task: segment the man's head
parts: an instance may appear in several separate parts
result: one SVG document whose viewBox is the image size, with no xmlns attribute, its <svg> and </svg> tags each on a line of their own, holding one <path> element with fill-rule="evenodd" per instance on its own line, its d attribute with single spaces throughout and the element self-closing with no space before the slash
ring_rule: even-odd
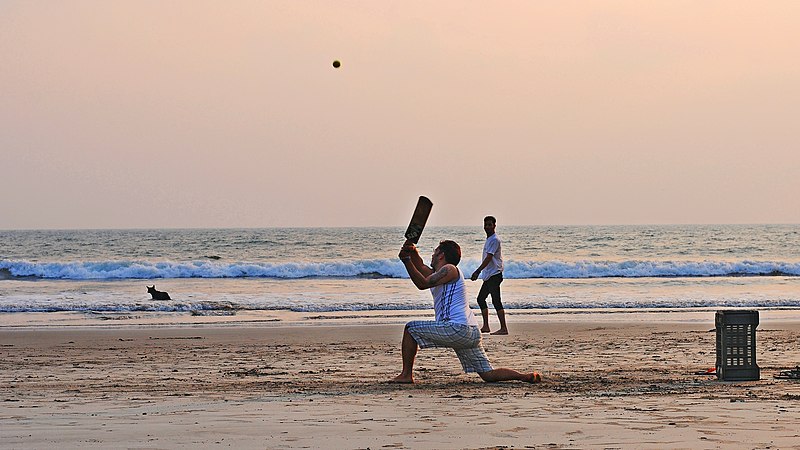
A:
<svg viewBox="0 0 800 450">
<path fill-rule="evenodd" d="M 434 258 L 434 262 L 440 253 L 444 258 L 444 262 L 451 264 L 456 265 L 460 262 L 461 256 L 461 250 L 459 245 L 455 242 L 451 240 L 442 240 L 435 250 L 433 260 Z"/>
<path fill-rule="evenodd" d="M 496 225 L 496 221 L 495 217 L 490 215 L 491 216 L 486 216 L 484 219 L 484 229 L 487 235 L 487 237 L 493 235 L 495 232 Z"/>
</svg>

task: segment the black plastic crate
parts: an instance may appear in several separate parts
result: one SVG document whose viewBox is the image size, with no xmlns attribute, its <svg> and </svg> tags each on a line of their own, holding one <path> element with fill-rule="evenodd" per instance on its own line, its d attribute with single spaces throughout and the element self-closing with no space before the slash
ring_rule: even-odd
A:
<svg viewBox="0 0 800 450">
<path fill-rule="evenodd" d="M 756 351 L 756 331 L 759 321 L 758 311 L 725 310 L 716 312 L 715 320 L 716 330 L 716 368 L 718 379 L 725 381 L 747 381 L 760 379 L 760 370 L 757 364 Z"/>
</svg>

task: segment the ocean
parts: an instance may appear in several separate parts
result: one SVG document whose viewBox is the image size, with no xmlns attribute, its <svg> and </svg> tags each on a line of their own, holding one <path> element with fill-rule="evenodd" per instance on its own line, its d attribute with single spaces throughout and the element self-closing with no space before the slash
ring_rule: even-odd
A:
<svg viewBox="0 0 800 450">
<path fill-rule="evenodd" d="M 367 228 L 176 229 L 132 230 L 26 230 L 0 231 L 0 313 L 80 311 L 86 312 L 283 310 L 304 311 L 428 310 L 432 303 L 429 293 L 415 289 L 396 256 L 402 243 L 404 227 Z M 618 309 L 633 310 L 737 307 L 800 309 L 800 225 L 677 225 L 667 226 L 498 226 L 505 262 L 503 301 L 508 310 L 543 309 Z M 485 235 L 479 227 L 434 227 L 426 229 L 418 246 L 425 262 L 440 239 L 453 239 L 462 246 L 463 259 L 459 266 L 467 276 L 479 265 Z M 145 287 L 151 285 L 170 294 L 172 300 L 152 300 Z M 466 281 L 472 307 L 481 282 Z"/>
</svg>

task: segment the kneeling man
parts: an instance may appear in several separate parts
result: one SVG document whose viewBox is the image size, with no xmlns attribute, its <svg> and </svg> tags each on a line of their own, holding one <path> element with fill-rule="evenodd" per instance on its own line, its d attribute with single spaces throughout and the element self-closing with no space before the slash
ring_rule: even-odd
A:
<svg viewBox="0 0 800 450">
<path fill-rule="evenodd" d="M 431 258 L 431 267 L 426 266 L 413 243 L 407 241 L 401 249 L 399 256 L 415 286 L 421 290 L 430 289 L 434 299 L 435 321 L 412 321 L 406 324 L 402 341 L 402 372 L 391 381 L 398 383 L 413 383 L 413 366 L 418 348 L 439 347 L 446 347 L 454 349 L 466 373 L 477 372 L 484 381 L 491 382 L 517 380 L 533 383 L 541 381 L 541 376 L 536 372 L 522 373 L 506 368 L 493 368 L 487 358 L 481 343 L 481 334 L 477 320 L 470 308 L 466 297 L 464 277 L 457 265 L 461 258 L 461 249 L 455 241 L 443 240 L 435 249 Z"/>
</svg>

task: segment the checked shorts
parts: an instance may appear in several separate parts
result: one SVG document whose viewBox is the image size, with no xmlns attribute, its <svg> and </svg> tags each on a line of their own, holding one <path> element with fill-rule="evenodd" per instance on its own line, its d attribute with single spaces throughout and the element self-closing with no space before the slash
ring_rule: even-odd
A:
<svg viewBox="0 0 800 450">
<path fill-rule="evenodd" d="M 421 348 L 439 347 L 444 348 L 452 348 L 457 355 L 465 372 L 469 373 L 473 372 L 482 373 L 493 370 L 481 344 L 481 333 L 477 326 L 473 326 L 445 321 L 411 321 L 406 324 L 407 329 L 417 342 Z"/>
</svg>

